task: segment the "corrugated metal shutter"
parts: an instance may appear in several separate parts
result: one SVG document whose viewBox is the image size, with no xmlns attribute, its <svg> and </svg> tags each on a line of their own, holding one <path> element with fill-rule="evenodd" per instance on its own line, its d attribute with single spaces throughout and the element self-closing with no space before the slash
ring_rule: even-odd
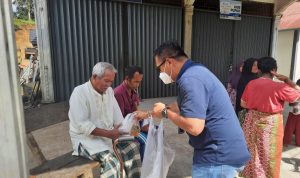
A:
<svg viewBox="0 0 300 178">
<path fill-rule="evenodd" d="M 217 13 L 205 12 L 195 10 L 193 18 L 193 23 L 192 59 L 199 62 L 203 64 L 215 74 L 221 81 L 226 81 L 228 74 L 228 68 L 232 60 L 231 50 L 232 40 L 232 21 L 228 20 L 223 20 L 219 19 L 219 15 Z"/>
<path fill-rule="evenodd" d="M 122 26 L 122 3 L 117 2 L 94 0 L 49 0 L 48 2 L 50 21 L 50 32 L 54 71 L 55 93 L 55 101 L 62 101 L 68 99 L 74 87 L 87 81 L 91 75 L 92 67 L 99 61 L 104 61 L 112 63 L 118 69 L 123 67 L 122 60 L 123 62 L 123 44 L 122 39 L 123 35 Z M 122 76 L 122 72 L 120 72 L 115 83 L 120 83 Z"/>
<path fill-rule="evenodd" d="M 170 40 L 177 40 L 181 45 L 181 38 L 182 34 L 181 30 L 182 18 L 182 9 L 177 7 L 160 6 L 150 5 L 132 4 L 128 4 L 128 33 L 129 41 L 128 39 L 129 61 L 129 65 L 137 65 L 142 66 L 144 73 L 144 78 L 143 83 L 141 87 L 141 98 L 147 98 L 169 96 L 174 96 L 176 93 L 176 87 L 173 85 L 164 85 L 159 78 L 154 66 L 153 61 L 153 50 L 159 46 L 163 42 Z"/>
<path fill-rule="evenodd" d="M 235 21 L 233 49 L 233 64 L 237 64 L 239 61 L 244 60 L 251 57 L 255 57 L 259 58 L 264 56 L 268 56 L 270 47 L 271 33 L 272 19 L 267 17 L 244 16 L 242 16 L 242 21 Z"/>
<path fill-rule="evenodd" d="M 103 0 L 53 0 L 48 1 L 50 25 L 50 31 L 54 74 L 55 96 L 55 101 L 62 101 L 68 99 L 74 87 L 87 81 L 91 74 L 92 67 L 99 61 L 106 61 L 112 63 L 119 71 L 115 84 L 119 84 L 123 78 L 123 70 L 126 65 L 137 65 L 142 66 L 145 74 L 143 83 L 141 87 L 141 97 L 146 98 L 168 96 L 176 95 L 176 90 L 174 85 L 166 86 L 158 79 L 158 73 L 154 70 L 153 57 L 153 50 L 161 43 L 168 40 L 176 40 L 181 44 L 182 34 L 182 8 L 178 7 L 136 4 Z M 195 10 L 193 24 L 192 58 L 202 63 L 215 73 L 223 82 L 227 80 L 229 65 L 250 56 L 258 56 L 267 55 L 269 50 L 271 19 L 260 17 L 251 17 L 243 16 L 241 21 L 220 20 L 218 13 L 203 12 Z"/>
<path fill-rule="evenodd" d="M 161 43 L 168 40 L 176 40 L 181 44 L 181 34 L 182 12 L 181 8 L 175 7 L 138 4 L 134 4 L 101 0 L 50 0 L 49 4 L 51 43 L 52 48 L 54 72 L 55 96 L 55 101 L 62 101 L 68 99 L 74 87 L 87 81 L 91 75 L 92 67 L 99 61 L 104 61 L 112 63 L 119 71 L 114 86 L 120 83 L 123 78 L 124 67 L 128 65 L 138 65 L 142 67 L 144 71 L 144 79 L 141 88 L 141 97 L 145 98 L 167 96 L 172 96 L 176 94 L 176 90 L 174 86 L 166 86 L 159 80 L 157 72 L 154 70 L 153 59 L 153 50 Z"/>
<path fill-rule="evenodd" d="M 267 56 L 269 53 L 271 34 L 272 19 L 267 17 L 246 16 L 242 15 L 242 21 L 224 20 L 219 18 L 219 13 L 215 12 L 208 12 L 197 10 L 195 10 L 193 18 L 193 31 L 192 54 L 193 59 L 202 63 L 208 67 L 224 84 L 227 81 L 229 73 L 229 66 L 237 64 L 239 61 L 244 60 L 250 57 L 258 57 Z"/>
</svg>

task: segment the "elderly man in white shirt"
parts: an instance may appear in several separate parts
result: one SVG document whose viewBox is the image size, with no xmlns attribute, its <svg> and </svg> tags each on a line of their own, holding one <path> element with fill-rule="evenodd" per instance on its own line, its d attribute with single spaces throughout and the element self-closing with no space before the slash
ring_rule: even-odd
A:
<svg viewBox="0 0 300 178">
<path fill-rule="evenodd" d="M 117 70 L 110 64 L 105 62 L 99 62 L 94 66 L 92 75 L 89 81 L 75 88 L 71 95 L 69 103 L 70 103 L 69 115 L 70 123 L 70 135 L 74 150 L 73 155 L 82 156 L 100 162 L 101 168 L 100 172 L 102 177 L 119 177 L 120 173 L 120 165 L 115 155 L 112 150 L 112 140 L 117 139 L 122 133 L 118 129 L 123 119 L 124 119 L 118 104 L 115 98 L 113 89 L 110 87 L 114 81 Z M 140 161 L 139 146 L 137 142 L 122 142 L 118 144 L 118 149 L 120 150 L 124 163 L 126 176 L 131 178 L 140 177 L 141 159 Z"/>
</svg>

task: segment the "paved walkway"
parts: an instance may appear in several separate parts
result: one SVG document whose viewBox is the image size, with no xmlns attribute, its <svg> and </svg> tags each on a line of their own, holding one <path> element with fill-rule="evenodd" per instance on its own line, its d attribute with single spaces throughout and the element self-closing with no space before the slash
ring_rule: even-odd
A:
<svg viewBox="0 0 300 178">
<path fill-rule="evenodd" d="M 39 108 L 36 108 L 25 112 L 25 121 L 27 133 L 32 134 L 46 159 L 51 159 L 71 151 L 71 144 L 67 129 L 68 127 L 68 119 L 67 117 L 68 103 L 54 103 L 56 104 L 43 105 Z M 168 120 L 164 120 L 165 138 L 166 142 L 176 151 L 175 159 L 169 170 L 168 178 L 184 178 L 191 177 L 191 172 L 193 149 L 188 143 L 188 136 L 185 134 L 177 134 L 177 126 L 176 126 Z M 300 178 L 300 172 L 297 172 L 300 165 L 300 147 L 291 146 L 284 149 L 281 165 L 281 178 Z M 148 110 L 152 108 L 153 104 L 160 101 L 167 104 L 177 100 L 173 97 L 164 98 L 146 99 L 141 103 L 140 110 Z M 29 158 L 28 167 L 36 167 L 33 155 L 29 153 Z"/>
</svg>

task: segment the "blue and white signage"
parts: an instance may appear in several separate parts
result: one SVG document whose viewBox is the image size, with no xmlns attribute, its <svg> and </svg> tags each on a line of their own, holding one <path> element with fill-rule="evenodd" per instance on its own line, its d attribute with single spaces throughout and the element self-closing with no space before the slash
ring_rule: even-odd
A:
<svg viewBox="0 0 300 178">
<path fill-rule="evenodd" d="M 242 5 L 241 1 L 229 0 L 220 0 L 220 18 L 223 19 L 237 20 L 241 20 L 241 15 Z"/>
</svg>

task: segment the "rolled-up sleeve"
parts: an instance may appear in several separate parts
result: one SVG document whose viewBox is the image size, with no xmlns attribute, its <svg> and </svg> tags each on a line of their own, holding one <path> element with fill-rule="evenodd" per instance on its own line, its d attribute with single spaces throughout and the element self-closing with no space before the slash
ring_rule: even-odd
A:
<svg viewBox="0 0 300 178">
<path fill-rule="evenodd" d="M 70 98 L 69 105 L 70 103 L 70 107 L 68 115 L 72 126 L 75 130 L 70 130 L 81 134 L 90 135 L 91 133 L 96 127 L 91 121 L 89 118 L 89 108 L 88 103 L 85 98 L 81 96 L 79 91 L 75 88 Z"/>
</svg>

